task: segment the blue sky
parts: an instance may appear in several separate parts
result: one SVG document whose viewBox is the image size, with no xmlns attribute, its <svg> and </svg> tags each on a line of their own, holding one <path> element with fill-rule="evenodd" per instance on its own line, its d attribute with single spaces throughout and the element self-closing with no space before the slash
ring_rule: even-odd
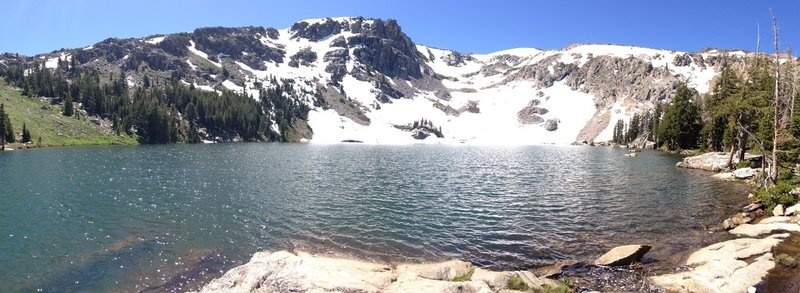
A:
<svg viewBox="0 0 800 293">
<path fill-rule="evenodd" d="M 780 24 L 782 49 L 791 43 L 800 48 L 800 1 L 745 1 L 741 0 L 685 1 L 610 0 L 606 1 L 527 1 L 521 0 L 467 1 L 408 0 L 400 1 L 310 0 L 276 1 L 198 0 L 194 1 L 176 0 L 103 1 L 99 0 L 50 0 L 42 1 L 4 0 L 2 4 L 4 12 L 0 18 L 0 52 L 16 52 L 27 55 L 49 52 L 57 49 L 84 47 L 110 37 L 141 37 L 153 34 L 189 31 L 203 26 L 244 26 L 249 25 L 284 28 L 301 19 L 340 16 L 359 16 L 397 19 L 404 30 L 416 43 L 471 53 L 486 53 L 515 47 L 533 47 L 545 49 L 561 48 L 571 43 L 608 43 L 687 51 L 694 51 L 709 47 L 755 50 L 758 23 L 761 28 L 761 50 L 772 51 L 769 8 L 775 9 Z"/>
</svg>

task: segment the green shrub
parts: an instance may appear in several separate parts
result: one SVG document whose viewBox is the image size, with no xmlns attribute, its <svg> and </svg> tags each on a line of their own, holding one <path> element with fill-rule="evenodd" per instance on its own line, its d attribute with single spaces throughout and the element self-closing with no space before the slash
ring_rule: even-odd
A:
<svg viewBox="0 0 800 293">
<path fill-rule="evenodd" d="M 743 160 L 735 164 L 734 167 L 736 169 L 751 167 L 751 162 L 747 160 Z"/>
<path fill-rule="evenodd" d="M 506 287 L 513 290 L 525 291 L 530 290 L 528 286 L 522 279 L 518 274 L 515 274 L 511 276 L 507 282 Z"/>
<path fill-rule="evenodd" d="M 567 277 L 563 277 L 560 285 L 556 287 L 551 287 L 545 284 L 543 290 L 535 290 L 535 292 L 548 293 L 566 293 L 570 292 L 569 285 L 570 287 L 570 279 Z"/>
<path fill-rule="evenodd" d="M 789 268 L 793 268 L 797 266 L 797 264 L 795 258 L 785 253 L 782 253 L 775 256 L 775 260 L 777 263 Z"/>
<path fill-rule="evenodd" d="M 755 196 L 766 207 L 765 211 L 770 211 L 779 204 L 783 204 L 785 206 L 790 206 L 796 203 L 798 199 L 795 195 L 789 193 L 797 186 L 791 182 L 781 181 L 776 185 L 768 189 L 760 188 L 756 191 Z"/>
</svg>

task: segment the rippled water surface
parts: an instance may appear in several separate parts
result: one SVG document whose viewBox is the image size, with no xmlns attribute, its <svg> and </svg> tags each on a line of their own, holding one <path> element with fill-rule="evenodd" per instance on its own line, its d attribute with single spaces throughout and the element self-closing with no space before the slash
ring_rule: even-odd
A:
<svg viewBox="0 0 800 293">
<path fill-rule="evenodd" d="M 256 250 L 297 249 L 391 262 L 461 258 L 485 267 L 506 268 L 530 267 L 566 258 L 591 259 L 615 245 L 635 243 L 655 244 L 655 257 L 698 244 L 707 233 L 704 226 L 717 224 L 743 196 L 746 187 L 711 179 L 708 173 L 675 168 L 678 157 L 647 150 L 635 158 L 624 158 L 622 149 L 579 147 L 515 147 L 315 145 L 283 144 L 224 144 L 204 145 L 62 148 L 0 153 L 0 282 L 12 291 L 43 289 L 47 291 L 119 291 L 187 289 L 247 260 Z"/>
</svg>

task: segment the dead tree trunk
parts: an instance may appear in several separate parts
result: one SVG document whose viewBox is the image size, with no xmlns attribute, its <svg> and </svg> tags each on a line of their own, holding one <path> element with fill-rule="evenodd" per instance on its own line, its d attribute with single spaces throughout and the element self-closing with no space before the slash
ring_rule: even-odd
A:
<svg viewBox="0 0 800 293">
<path fill-rule="evenodd" d="M 789 50 L 788 56 L 790 59 L 792 71 L 791 89 L 790 102 L 790 110 L 789 121 L 791 124 L 794 116 L 795 104 L 795 100 L 797 95 L 798 75 L 798 71 L 796 59 L 793 56 L 791 48 Z"/>
<path fill-rule="evenodd" d="M 780 57 L 777 20 L 773 11 L 771 11 L 774 42 L 775 58 L 774 62 L 775 68 L 775 80 L 773 102 L 773 114 L 774 112 L 773 120 L 773 138 L 772 161 L 769 177 L 773 185 L 777 183 L 778 175 L 778 160 L 779 138 L 781 131 L 780 127 L 782 118 L 779 114 L 781 111 L 781 102 L 779 86 L 780 84 Z"/>
</svg>

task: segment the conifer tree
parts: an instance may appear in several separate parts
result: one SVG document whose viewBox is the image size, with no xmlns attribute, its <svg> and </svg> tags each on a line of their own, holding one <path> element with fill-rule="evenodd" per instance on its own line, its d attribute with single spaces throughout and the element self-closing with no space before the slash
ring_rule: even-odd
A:
<svg viewBox="0 0 800 293">
<path fill-rule="evenodd" d="M 650 126 L 649 131 L 650 131 L 649 138 L 652 141 L 657 148 L 660 144 L 658 133 L 659 126 L 662 118 L 663 112 L 663 107 L 661 103 L 657 102 L 651 118 Z"/>
<path fill-rule="evenodd" d="M 197 118 L 197 110 L 195 105 L 193 102 L 189 102 L 186 107 L 184 111 L 184 115 L 186 119 L 192 126 Z"/>
<path fill-rule="evenodd" d="M 5 114 L 7 115 L 4 115 L 4 124 L 5 124 L 4 128 L 5 132 L 4 137 L 5 135 L 5 141 L 9 143 L 13 143 L 16 142 L 16 139 L 12 124 L 9 115 Z"/>
<path fill-rule="evenodd" d="M 711 151 L 722 151 L 724 147 L 732 147 L 730 140 L 726 144 L 724 139 L 725 133 L 728 128 L 730 112 L 724 106 L 739 93 L 740 81 L 729 65 L 725 65 L 722 70 L 718 81 L 713 91 L 712 95 L 705 99 L 704 104 L 705 121 L 702 131 L 702 146 Z"/>
<path fill-rule="evenodd" d="M 631 118 L 628 124 L 628 127 L 625 133 L 625 143 L 629 143 L 634 141 L 638 136 L 640 132 L 640 117 L 638 114 L 634 114 Z"/>
<path fill-rule="evenodd" d="M 74 113 L 74 111 L 72 99 L 70 95 L 67 95 L 66 100 L 65 98 L 62 114 L 65 116 L 72 116 Z"/>
<path fill-rule="evenodd" d="M 27 128 L 25 123 L 23 123 L 22 136 L 21 144 L 22 143 L 30 143 L 31 141 L 31 135 L 28 129 Z"/>
<path fill-rule="evenodd" d="M 619 119 L 616 123 L 614 128 L 612 137 L 612 141 L 616 143 L 623 143 L 624 138 L 623 135 L 624 128 L 624 124 L 623 120 Z"/>
<path fill-rule="evenodd" d="M 677 88 L 672 103 L 665 108 L 664 112 L 664 116 L 659 126 L 658 136 L 663 142 L 667 144 L 667 148 L 671 150 L 679 149 L 691 149 L 697 146 L 698 141 L 701 128 L 700 118 L 700 114 L 698 109 L 691 99 L 694 94 L 693 90 L 689 89 L 685 83 L 680 83 Z"/>
<path fill-rule="evenodd" d="M 5 149 L 5 141 L 6 143 L 5 136 L 6 128 L 4 123 L 6 115 L 4 107 L 4 104 L 0 103 L 0 151 L 1 151 Z"/>
</svg>

